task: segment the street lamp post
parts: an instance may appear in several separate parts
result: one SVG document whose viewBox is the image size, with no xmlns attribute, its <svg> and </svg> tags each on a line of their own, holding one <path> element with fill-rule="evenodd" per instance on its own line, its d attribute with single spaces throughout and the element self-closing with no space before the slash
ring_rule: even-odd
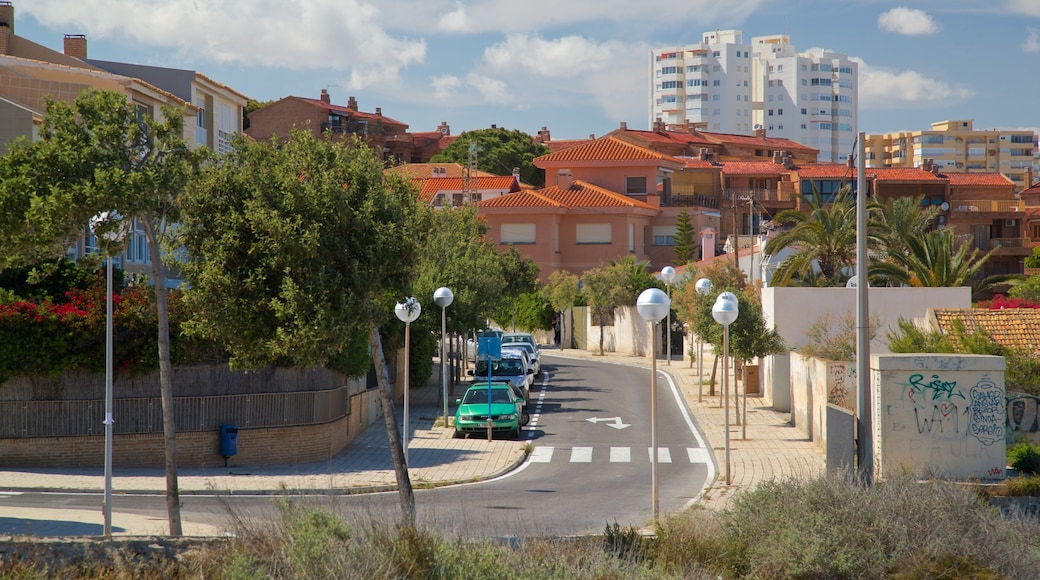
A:
<svg viewBox="0 0 1040 580">
<path fill-rule="evenodd" d="M 702 338 L 698 333 L 698 402 L 703 402 L 703 342 Z M 703 295 L 708 295 L 712 288 L 712 282 L 707 278 L 699 278 L 695 284 L 695 289 L 698 294 Z"/>
<path fill-rule="evenodd" d="M 395 315 L 406 324 L 405 333 L 404 391 L 403 420 L 402 428 L 403 446 L 403 452 L 406 470 L 408 466 L 408 453 L 410 433 L 409 408 L 410 373 L 410 323 L 417 319 L 421 312 L 421 304 L 413 297 L 409 297 L 405 302 L 395 304 Z"/>
<path fill-rule="evenodd" d="M 730 292 L 721 292 L 712 308 L 712 315 L 715 320 L 724 327 L 724 360 L 723 365 L 722 396 L 725 402 L 725 442 L 726 484 L 731 485 L 729 401 L 727 395 L 728 390 L 729 329 L 729 325 L 735 321 L 739 313 L 737 297 Z"/>
<path fill-rule="evenodd" d="M 670 289 L 676 275 L 675 269 L 671 266 L 665 266 L 661 272 L 661 277 L 666 285 L 669 301 L 670 304 Z M 671 333 L 670 308 L 669 308 L 666 325 L 666 350 L 667 354 L 666 359 L 666 365 L 670 366 L 670 362 L 672 354 L 671 345 Z"/>
<path fill-rule="evenodd" d="M 106 348 L 105 415 L 103 422 L 105 427 L 104 476 L 104 498 L 103 502 L 104 522 L 103 532 L 105 537 L 112 538 L 112 475 L 113 461 L 112 457 L 113 437 L 113 360 L 114 356 L 113 321 L 113 254 L 118 252 L 128 232 L 127 225 L 117 211 L 101 212 L 90 220 L 90 228 L 94 236 L 98 238 L 99 246 L 106 255 Z"/>
<path fill-rule="evenodd" d="M 452 304 L 454 297 L 453 293 L 448 287 L 441 287 L 434 291 L 434 301 L 436 305 L 442 309 L 441 326 L 441 375 L 444 424 L 446 428 L 448 424 L 448 369 L 446 361 L 447 357 L 446 336 L 446 308 Z"/>
<path fill-rule="evenodd" d="M 668 313 L 670 309 L 670 299 L 666 293 L 657 288 L 650 288 L 642 292 L 637 299 L 637 309 L 640 315 L 650 323 L 651 351 L 656 353 L 657 336 L 655 327 Z M 657 409 L 657 371 L 656 354 L 651 359 L 651 431 L 652 485 L 651 498 L 654 524 L 658 522 L 659 515 L 658 440 Z"/>
</svg>

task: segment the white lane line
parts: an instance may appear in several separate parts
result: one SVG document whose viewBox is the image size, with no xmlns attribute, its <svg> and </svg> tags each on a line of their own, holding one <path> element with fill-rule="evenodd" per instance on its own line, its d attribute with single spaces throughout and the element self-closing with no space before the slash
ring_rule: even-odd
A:
<svg viewBox="0 0 1040 580">
<path fill-rule="evenodd" d="M 712 460 L 708 450 L 703 448 L 687 448 L 688 456 L 691 463 L 698 464 L 710 464 Z"/>
<path fill-rule="evenodd" d="M 671 463 L 670 449 L 666 447 L 658 447 L 658 463 Z M 653 462 L 653 448 L 648 448 L 648 456 L 651 462 Z"/>
<path fill-rule="evenodd" d="M 610 447 L 610 463 L 631 463 L 631 451 L 630 447 Z"/>
<path fill-rule="evenodd" d="M 593 447 L 574 447 L 571 452 L 570 463 L 591 463 L 592 459 L 592 455 Z"/>
<path fill-rule="evenodd" d="M 535 447 L 530 456 L 529 461 L 533 463 L 548 463 L 551 461 L 554 451 L 554 446 L 538 446 L 540 447 Z"/>
</svg>

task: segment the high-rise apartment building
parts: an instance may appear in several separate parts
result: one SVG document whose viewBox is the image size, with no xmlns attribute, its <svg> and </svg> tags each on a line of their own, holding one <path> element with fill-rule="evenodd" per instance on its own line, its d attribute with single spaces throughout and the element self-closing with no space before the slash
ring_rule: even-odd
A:
<svg viewBox="0 0 1040 580">
<path fill-rule="evenodd" d="M 704 33 L 700 44 L 653 50 L 650 56 L 651 97 L 649 125 L 660 119 L 669 128 L 692 126 L 709 131 L 749 135 L 760 134 L 787 139 L 818 149 L 820 161 L 844 162 L 852 152 L 858 128 L 857 105 L 857 64 L 843 54 L 828 52 L 797 53 L 787 35 L 755 37 L 745 44 L 740 30 L 718 30 Z"/>
<path fill-rule="evenodd" d="M 1031 129 L 1006 130 L 1002 129 L 974 130 L 972 120 L 949 120 L 933 123 L 930 130 L 898 132 L 866 135 L 865 144 L 866 167 L 923 167 L 928 161 L 945 173 L 1001 173 L 1015 183 L 1017 192 L 1027 188 L 1040 176 L 1036 159 L 1037 145 L 1037 134 Z"/>
</svg>

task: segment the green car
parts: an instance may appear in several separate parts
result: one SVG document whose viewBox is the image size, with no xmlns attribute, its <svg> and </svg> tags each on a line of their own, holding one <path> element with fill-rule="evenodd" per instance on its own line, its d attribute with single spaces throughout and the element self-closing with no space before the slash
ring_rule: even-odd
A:
<svg viewBox="0 0 1040 580">
<path fill-rule="evenodd" d="M 471 433 L 486 433 L 489 408 L 488 398 L 489 390 L 491 395 L 490 409 L 493 432 L 508 432 L 512 438 L 519 439 L 521 430 L 523 398 L 517 395 L 516 391 L 508 384 L 491 382 L 490 388 L 487 383 L 476 383 L 468 388 L 462 398 L 455 400 L 458 405 L 455 415 L 455 437 L 459 438 Z"/>
</svg>

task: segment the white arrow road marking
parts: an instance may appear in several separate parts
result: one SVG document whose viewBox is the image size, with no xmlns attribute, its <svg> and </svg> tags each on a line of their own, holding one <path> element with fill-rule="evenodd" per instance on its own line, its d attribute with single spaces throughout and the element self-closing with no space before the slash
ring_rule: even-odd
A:
<svg viewBox="0 0 1040 580">
<path fill-rule="evenodd" d="M 631 425 L 622 423 L 620 417 L 604 418 L 593 417 L 586 420 L 595 424 L 601 422 L 613 421 L 613 423 L 607 423 L 607 425 L 614 428 L 619 430 L 626 428 Z"/>
</svg>

